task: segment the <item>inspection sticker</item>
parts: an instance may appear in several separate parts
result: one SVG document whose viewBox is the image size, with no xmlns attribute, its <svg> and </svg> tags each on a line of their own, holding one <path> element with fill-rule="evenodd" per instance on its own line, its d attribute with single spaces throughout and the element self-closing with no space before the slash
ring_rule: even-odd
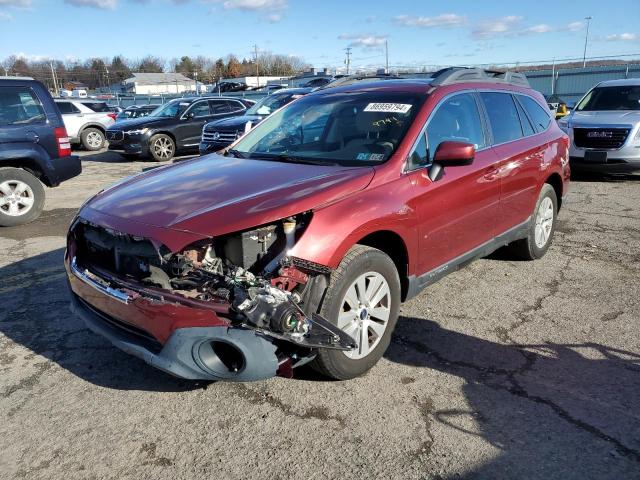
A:
<svg viewBox="0 0 640 480">
<path fill-rule="evenodd" d="M 411 104 L 389 103 L 369 103 L 364 109 L 364 111 L 369 112 L 382 112 L 403 113 L 407 113 L 412 106 Z"/>
</svg>

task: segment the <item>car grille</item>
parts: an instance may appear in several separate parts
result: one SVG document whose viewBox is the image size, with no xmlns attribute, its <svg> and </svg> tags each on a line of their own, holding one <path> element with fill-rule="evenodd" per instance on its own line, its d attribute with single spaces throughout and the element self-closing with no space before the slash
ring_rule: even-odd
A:
<svg viewBox="0 0 640 480">
<path fill-rule="evenodd" d="M 577 147 L 586 148 L 613 149 L 620 148 L 626 140 L 630 132 L 630 128 L 574 128 L 574 142 Z"/>
<path fill-rule="evenodd" d="M 124 132 L 122 131 L 113 131 L 107 130 L 106 135 L 107 140 L 110 141 L 122 141 L 124 138 Z"/>
<path fill-rule="evenodd" d="M 240 133 L 236 131 L 204 131 L 202 137 L 202 142 L 209 142 L 229 144 L 233 142 L 240 137 Z"/>
</svg>

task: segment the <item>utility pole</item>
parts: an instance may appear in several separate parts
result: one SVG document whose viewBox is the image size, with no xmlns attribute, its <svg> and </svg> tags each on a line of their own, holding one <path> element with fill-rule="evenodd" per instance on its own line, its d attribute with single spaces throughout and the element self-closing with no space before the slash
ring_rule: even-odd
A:
<svg viewBox="0 0 640 480">
<path fill-rule="evenodd" d="M 555 56 L 553 59 L 552 67 L 551 86 L 551 92 L 552 96 L 554 94 L 555 86 Z"/>
<path fill-rule="evenodd" d="M 196 95 L 199 95 L 198 84 L 198 79 L 197 81 L 198 74 L 197 70 L 194 70 L 195 85 L 195 89 Z"/>
<path fill-rule="evenodd" d="M 588 39 L 590 23 L 593 17 L 592 16 L 588 16 L 584 18 L 587 21 L 585 39 L 584 49 L 583 58 L 583 68 L 587 67 L 586 66 L 586 58 Z"/>
<path fill-rule="evenodd" d="M 389 74 L 389 65 L 388 46 L 388 42 L 389 41 L 385 40 L 385 73 L 388 74 Z"/>
<path fill-rule="evenodd" d="M 347 75 L 351 74 L 350 73 L 351 56 L 351 52 L 352 48 L 350 47 L 348 47 L 344 49 L 346 52 L 346 58 L 345 62 L 347 71 L 346 72 Z"/>
<path fill-rule="evenodd" d="M 255 46 L 254 44 L 254 50 L 255 58 L 256 70 L 257 86 L 259 89 L 260 85 L 259 73 L 258 54 L 258 48 L 257 43 Z"/>
<path fill-rule="evenodd" d="M 108 68 L 105 63 L 105 71 L 106 75 L 107 85 L 108 88 L 110 93 L 112 93 L 112 90 L 110 82 L 109 72 Z"/>
<path fill-rule="evenodd" d="M 53 62 L 50 62 L 50 66 L 52 74 L 52 77 L 54 85 L 55 96 L 58 96 L 59 94 L 57 81 L 54 67 L 53 66 Z"/>
</svg>

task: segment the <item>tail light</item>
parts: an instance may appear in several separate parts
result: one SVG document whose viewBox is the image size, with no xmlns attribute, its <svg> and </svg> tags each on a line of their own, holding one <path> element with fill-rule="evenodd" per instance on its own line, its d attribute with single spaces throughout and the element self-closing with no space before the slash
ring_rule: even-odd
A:
<svg viewBox="0 0 640 480">
<path fill-rule="evenodd" d="M 55 128 L 54 133 L 57 142 L 58 152 L 58 156 L 63 157 L 71 155 L 71 149 L 70 140 L 67 133 L 66 128 L 62 127 L 57 127 L 59 128 Z"/>
<path fill-rule="evenodd" d="M 106 115 L 108 116 L 114 120 L 115 122 L 116 120 L 117 114 L 113 112 L 109 113 Z"/>
</svg>

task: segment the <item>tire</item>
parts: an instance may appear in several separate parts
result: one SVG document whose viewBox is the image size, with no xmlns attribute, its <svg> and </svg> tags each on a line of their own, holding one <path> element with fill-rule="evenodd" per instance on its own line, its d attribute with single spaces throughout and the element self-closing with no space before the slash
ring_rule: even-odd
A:
<svg viewBox="0 0 640 480">
<path fill-rule="evenodd" d="M 551 245 L 556 226 L 556 222 L 558 209 L 557 197 L 555 191 L 552 186 L 548 184 L 544 184 L 541 190 L 533 212 L 527 237 L 510 244 L 510 250 L 516 257 L 526 260 L 535 260 L 543 257 Z"/>
<path fill-rule="evenodd" d="M 149 151 L 154 161 L 169 161 L 174 157 L 176 148 L 175 143 L 171 137 L 165 134 L 156 134 L 151 137 L 149 141 Z"/>
<path fill-rule="evenodd" d="M 99 150 L 104 147 L 105 141 L 105 136 L 103 132 L 96 128 L 90 127 L 83 130 L 80 137 L 81 143 L 85 150 L 90 151 L 95 151 Z"/>
<path fill-rule="evenodd" d="M 337 380 L 347 380 L 363 375 L 377 363 L 388 347 L 398 318 L 401 295 L 399 275 L 395 265 L 389 256 L 377 249 L 361 245 L 357 245 L 350 249 L 336 270 L 332 272 L 330 280 L 320 312 L 322 316 L 355 337 L 359 346 L 356 350 L 348 352 L 328 349 L 319 349 L 316 357 L 310 366 L 320 373 Z M 362 298 L 368 298 L 377 303 L 366 305 L 364 309 L 351 308 L 351 304 Z M 367 354 L 362 356 L 360 337 L 363 324 L 367 332 Z M 364 278 L 365 296 L 359 295 L 355 283 Z M 386 325 L 382 319 L 385 308 L 388 313 Z M 371 307 L 376 307 L 377 314 L 367 315 L 375 309 Z M 371 295 L 367 297 L 368 287 L 371 287 Z M 378 288 L 377 286 L 381 279 L 385 282 Z M 379 300 L 375 299 L 377 295 L 383 295 Z"/>
<path fill-rule="evenodd" d="M 28 223 L 36 219 L 41 213 L 43 209 L 45 200 L 45 192 L 43 186 L 39 180 L 30 173 L 20 168 L 7 167 L 5 168 L 0 168 L 0 226 L 10 227 Z"/>
</svg>

